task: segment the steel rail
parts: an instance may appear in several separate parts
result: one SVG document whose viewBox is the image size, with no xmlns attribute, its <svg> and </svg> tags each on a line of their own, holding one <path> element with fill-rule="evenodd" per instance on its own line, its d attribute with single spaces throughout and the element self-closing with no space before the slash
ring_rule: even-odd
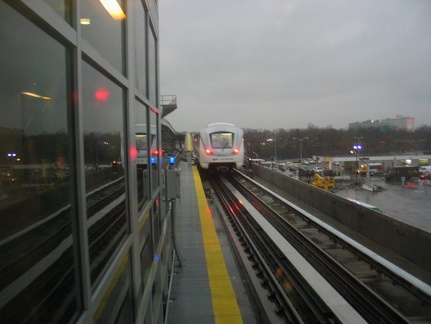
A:
<svg viewBox="0 0 431 324">
<path fill-rule="evenodd" d="M 230 213 L 232 218 L 241 232 L 241 236 L 245 237 L 247 241 L 247 249 L 253 249 L 251 259 L 255 258 L 254 265 L 257 270 L 258 275 L 266 284 L 271 296 L 277 306 L 277 313 L 284 313 L 288 321 L 297 323 L 306 322 L 334 323 L 338 322 L 336 318 L 332 312 L 318 296 L 314 292 L 307 282 L 303 278 L 293 267 L 286 265 L 287 260 L 282 254 L 279 249 L 252 218 L 244 208 L 221 181 L 213 180 L 212 184 L 219 199 L 226 205 L 225 209 Z M 282 285 L 287 285 L 295 290 L 287 293 Z"/>
<path fill-rule="evenodd" d="M 341 265 L 300 231 L 285 220 L 275 211 L 243 185 L 237 181 L 231 182 L 236 188 L 243 195 L 259 208 L 271 224 L 278 229 L 281 234 L 303 255 L 307 257 L 307 259 L 336 289 L 368 322 L 388 323 L 407 323 L 408 321 L 405 317 L 372 290 L 359 280 L 349 271 Z M 307 223 L 313 225 L 312 221 Z M 338 242 L 341 239 L 337 238 Z"/>
</svg>

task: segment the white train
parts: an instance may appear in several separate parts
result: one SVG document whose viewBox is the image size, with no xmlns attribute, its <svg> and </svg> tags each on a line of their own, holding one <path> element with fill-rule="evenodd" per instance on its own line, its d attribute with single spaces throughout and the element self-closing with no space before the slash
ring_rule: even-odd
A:
<svg viewBox="0 0 431 324">
<path fill-rule="evenodd" d="M 150 127 L 150 137 L 147 136 L 148 132 L 147 125 L 145 124 L 135 124 L 135 134 L 137 154 L 137 164 L 138 168 L 147 168 L 149 156 L 151 158 L 158 158 L 157 141 L 156 133 L 157 131 L 156 126 L 152 125 Z"/>
<path fill-rule="evenodd" d="M 199 133 L 194 136 L 193 145 L 194 153 L 198 163 L 202 169 L 232 168 L 240 169 L 243 165 L 244 161 L 244 154 L 243 131 L 242 129 L 228 123 L 213 123 L 200 130 Z"/>
</svg>

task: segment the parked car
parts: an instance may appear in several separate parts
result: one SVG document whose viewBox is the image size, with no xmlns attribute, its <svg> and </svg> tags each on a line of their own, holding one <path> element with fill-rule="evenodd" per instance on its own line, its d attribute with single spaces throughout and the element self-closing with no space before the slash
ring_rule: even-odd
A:
<svg viewBox="0 0 431 324">
<path fill-rule="evenodd" d="M 424 173 L 426 174 L 421 174 L 420 177 L 420 179 L 425 180 L 431 180 L 431 173 Z"/>
<path fill-rule="evenodd" d="M 423 166 L 419 168 L 419 172 L 423 174 L 430 173 L 431 173 L 431 166 Z"/>
<path fill-rule="evenodd" d="M 314 167 L 313 170 L 315 173 L 322 174 L 323 173 L 323 169 L 320 167 Z"/>
</svg>

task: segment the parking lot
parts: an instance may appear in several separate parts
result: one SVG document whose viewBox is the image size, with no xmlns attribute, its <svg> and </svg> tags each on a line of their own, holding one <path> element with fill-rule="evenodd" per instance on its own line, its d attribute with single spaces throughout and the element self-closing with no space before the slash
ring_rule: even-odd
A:
<svg viewBox="0 0 431 324">
<path fill-rule="evenodd" d="M 380 208 L 384 214 L 392 217 L 415 227 L 431 232 L 431 185 L 424 186 L 423 181 L 419 180 L 406 183 L 403 187 L 400 182 L 387 182 L 383 179 L 378 177 L 370 177 L 370 183 L 382 189 L 380 191 L 374 192 L 366 190 L 361 187 L 350 187 L 348 186 L 343 189 L 337 190 L 336 194 L 339 196 L 358 200 Z"/>
<path fill-rule="evenodd" d="M 341 165 L 332 164 L 331 168 L 334 173 L 336 180 L 336 189 L 332 190 L 337 196 L 358 200 L 377 207 L 386 215 L 410 225 L 431 232 L 431 181 L 427 181 L 427 185 L 424 185 L 424 181 L 419 179 L 410 182 L 406 182 L 404 186 L 399 182 L 386 182 L 382 176 L 371 176 L 369 182 L 372 185 L 377 186 L 379 190 L 373 192 L 362 188 L 361 185 L 353 185 L 357 181 L 363 184 L 367 182 L 366 177 L 359 175 L 358 178 L 351 172 L 345 171 Z M 313 179 L 305 174 L 306 169 L 310 171 L 318 167 L 328 169 L 328 164 L 322 163 L 308 163 L 304 164 L 295 164 L 294 168 L 302 172 L 296 171 L 292 172 L 288 170 L 283 172 L 300 180 L 310 183 Z M 271 164 L 272 168 L 275 166 Z"/>
</svg>

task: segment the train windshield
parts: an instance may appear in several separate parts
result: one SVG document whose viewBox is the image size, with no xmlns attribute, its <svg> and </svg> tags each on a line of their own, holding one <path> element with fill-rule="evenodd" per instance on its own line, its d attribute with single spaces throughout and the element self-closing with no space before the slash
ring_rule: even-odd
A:
<svg viewBox="0 0 431 324">
<path fill-rule="evenodd" d="M 147 134 L 136 134 L 136 146 L 137 150 L 146 150 L 148 149 L 147 140 Z"/>
<path fill-rule="evenodd" d="M 227 132 L 218 132 L 210 134 L 212 148 L 223 148 L 221 149 L 228 148 L 232 148 L 233 146 L 233 137 L 234 137 L 233 133 Z"/>
<path fill-rule="evenodd" d="M 135 131 L 136 147 L 138 151 L 141 150 L 148 150 L 148 145 L 149 141 L 151 144 L 149 145 L 153 146 L 156 136 L 156 128 L 153 126 L 151 126 L 151 137 L 148 142 L 147 126 L 144 124 L 137 124 L 135 127 Z"/>
</svg>

